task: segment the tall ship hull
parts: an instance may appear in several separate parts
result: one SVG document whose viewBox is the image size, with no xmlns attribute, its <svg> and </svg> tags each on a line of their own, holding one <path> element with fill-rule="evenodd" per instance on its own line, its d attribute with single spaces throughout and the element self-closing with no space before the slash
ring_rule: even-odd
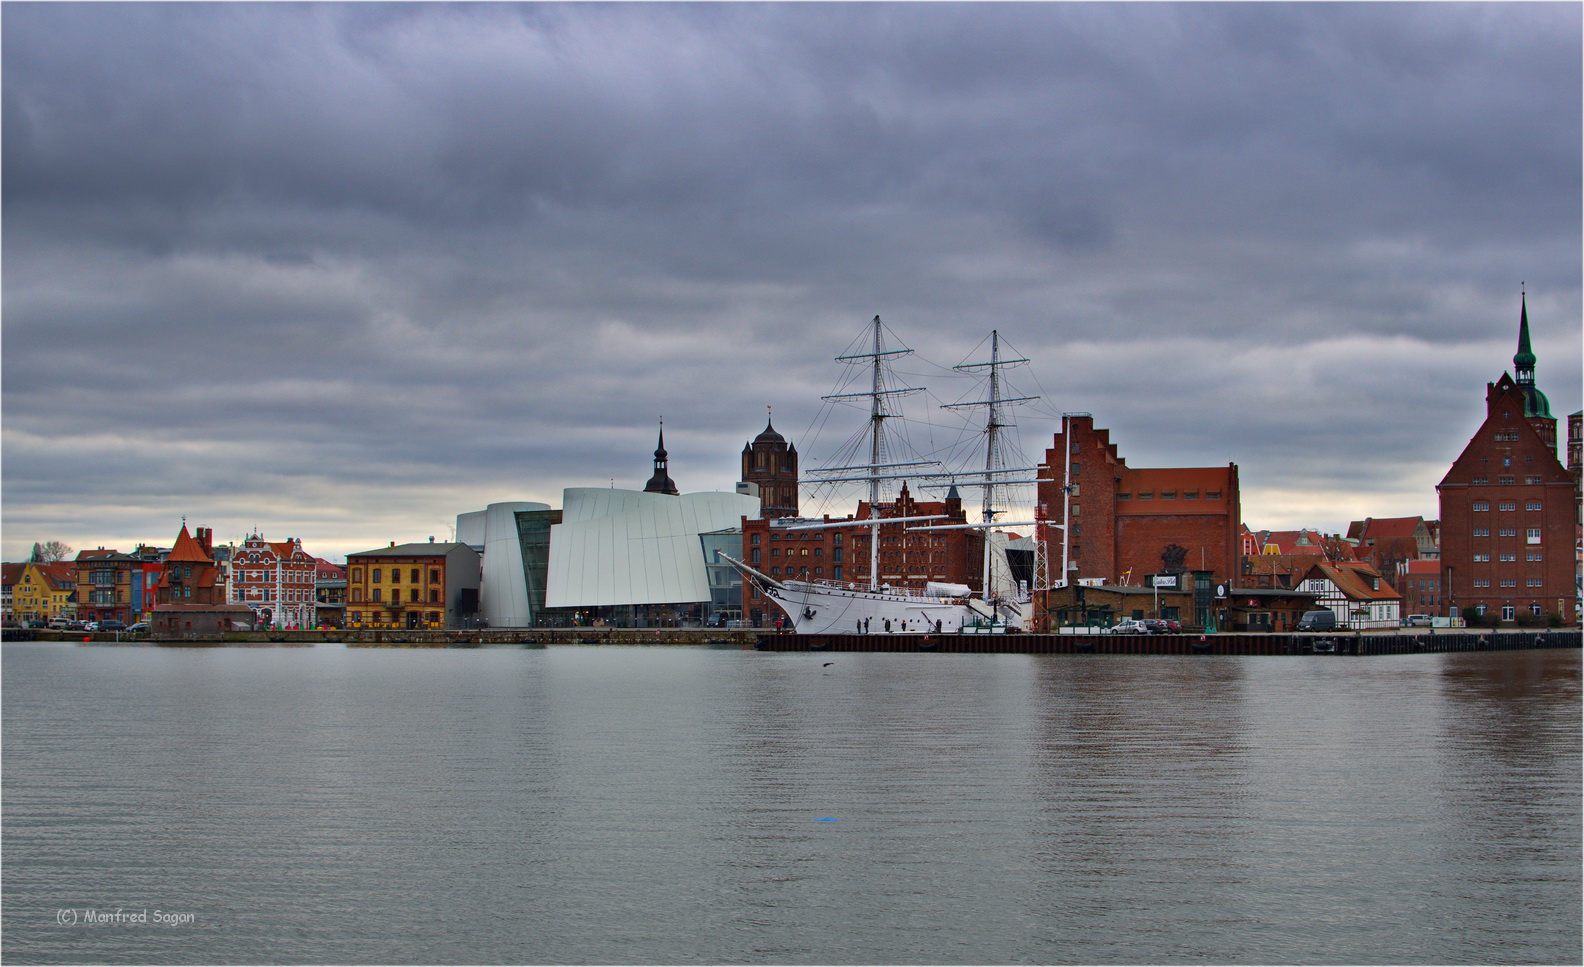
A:
<svg viewBox="0 0 1584 967">
<path fill-rule="evenodd" d="M 991 603 L 967 596 L 966 586 L 928 586 L 924 592 L 890 588 L 863 589 L 829 583 L 774 579 L 724 554 L 720 555 L 739 568 L 784 615 L 794 631 L 801 634 L 919 634 L 1000 633 L 1025 629 L 1026 607 L 1016 602 Z"/>
</svg>

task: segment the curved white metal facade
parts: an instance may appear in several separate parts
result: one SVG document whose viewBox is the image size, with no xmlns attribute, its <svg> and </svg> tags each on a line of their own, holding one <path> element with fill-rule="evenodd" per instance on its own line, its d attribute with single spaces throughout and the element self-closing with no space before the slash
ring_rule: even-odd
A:
<svg viewBox="0 0 1584 967">
<path fill-rule="evenodd" d="M 545 604 L 547 608 L 709 602 L 710 592 L 700 534 L 740 526 L 742 517 L 759 518 L 759 499 L 735 493 L 710 492 L 675 495 L 597 488 L 570 488 L 563 491 L 563 521 L 552 528 Z"/>
<path fill-rule="evenodd" d="M 485 546 L 481 600 L 486 619 L 491 627 L 527 627 L 533 624 L 516 515 L 520 511 L 542 511 L 551 509 L 547 504 L 534 502 L 502 502 L 488 505 L 485 512 Z"/>
</svg>

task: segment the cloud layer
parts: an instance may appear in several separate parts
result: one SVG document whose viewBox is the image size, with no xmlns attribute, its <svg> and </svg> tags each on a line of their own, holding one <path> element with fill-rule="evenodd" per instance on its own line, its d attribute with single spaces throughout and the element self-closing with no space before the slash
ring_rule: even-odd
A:
<svg viewBox="0 0 1584 967">
<path fill-rule="evenodd" d="M 843 350 L 876 312 L 927 361 L 961 363 L 996 328 L 1027 357 L 1046 409 L 1019 419 L 1024 450 L 1041 454 L 1062 410 L 1092 411 L 1134 466 L 1239 464 L 1250 526 L 1344 528 L 1349 517 L 1436 513 L 1434 485 L 1481 420 L 1484 384 L 1511 367 L 1523 281 L 1543 388 L 1561 415 L 1580 408 L 1581 8 L 1566 4 L 354 4 L 129 4 L 9 4 L 4 7 L 4 558 L 17 560 L 38 539 L 78 546 L 170 540 L 182 514 L 232 540 L 256 527 L 328 555 L 448 532 L 456 514 L 501 499 L 558 500 L 564 485 L 642 486 L 662 416 L 673 476 L 684 490 L 730 489 L 741 449 L 774 405 L 776 426 L 811 459 L 835 451 L 843 436 L 819 409 Z"/>
</svg>

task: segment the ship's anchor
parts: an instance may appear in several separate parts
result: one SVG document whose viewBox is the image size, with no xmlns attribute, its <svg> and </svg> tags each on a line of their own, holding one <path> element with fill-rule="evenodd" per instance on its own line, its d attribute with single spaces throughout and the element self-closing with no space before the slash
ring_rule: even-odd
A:
<svg viewBox="0 0 1584 967">
<path fill-rule="evenodd" d="M 805 607 L 802 616 L 806 619 L 813 619 L 817 612 L 811 608 Z"/>
</svg>

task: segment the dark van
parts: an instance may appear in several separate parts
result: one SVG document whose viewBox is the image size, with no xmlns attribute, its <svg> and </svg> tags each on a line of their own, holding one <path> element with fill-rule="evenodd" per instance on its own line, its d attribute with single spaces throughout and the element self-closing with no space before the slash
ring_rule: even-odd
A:
<svg viewBox="0 0 1584 967">
<path fill-rule="evenodd" d="M 1330 631 L 1335 630 L 1337 626 L 1335 613 L 1329 610 L 1316 610 L 1306 612 L 1302 615 L 1295 629 L 1300 632 L 1313 631 Z"/>
</svg>

